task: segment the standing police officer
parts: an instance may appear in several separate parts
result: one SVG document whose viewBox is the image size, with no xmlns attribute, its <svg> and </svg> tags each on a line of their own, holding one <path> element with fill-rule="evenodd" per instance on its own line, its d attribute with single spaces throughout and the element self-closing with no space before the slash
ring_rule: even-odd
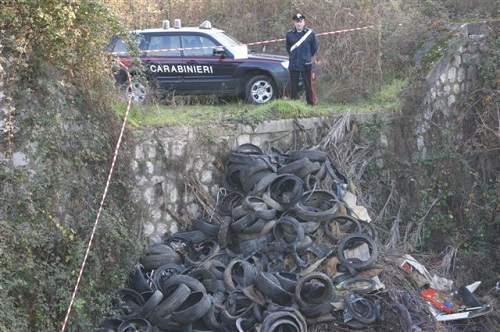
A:
<svg viewBox="0 0 500 332">
<path fill-rule="evenodd" d="M 286 49 L 289 55 L 289 66 L 291 90 L 291 99 L 298 99 L 298 91 L 300 75 L 303 77 L 306 93 L 306 100 L 308 105 L 313 105 L 316 103 L 314 90 L 312 80 L 312 58 L 316 53 L 318 49 L 318 45 L 315 33 L 312 30 L 305 27 L 305 16 L 299 13 L 293 16 L 294 28 L 287 33 L 286 38 Z"/>
</svg>

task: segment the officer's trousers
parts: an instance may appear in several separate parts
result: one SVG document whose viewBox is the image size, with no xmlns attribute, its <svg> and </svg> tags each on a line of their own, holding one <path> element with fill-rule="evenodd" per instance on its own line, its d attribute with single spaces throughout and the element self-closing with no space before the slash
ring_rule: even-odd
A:
<svg viewBox="0 0 500 332">
<path fill-rule="evenodd" d="M 297 71 L 291 70 L 289 71 L 290 75 L 290 99 L 299 99 L 298 91 L 299 89 L 299 81 L 302 74 L 303 82 L 306 94 L 306 101 L 308 105 L 314 105 L 316 104 L 314 87 L 313 86 L 312 74 L 312 70 L 309 65 L 309 68 L 307 68 L 303 71 Z"/>
</svg>

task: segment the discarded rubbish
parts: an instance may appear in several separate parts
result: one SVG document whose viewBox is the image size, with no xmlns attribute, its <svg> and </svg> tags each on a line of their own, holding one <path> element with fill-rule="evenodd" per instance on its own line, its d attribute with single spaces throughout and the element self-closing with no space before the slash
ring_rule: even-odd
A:
<svg viewBox="0 0 500 332">
<path fill-rule="evenodd" d="M 435 307 L 439 309 L 448 313 L 452 313 L 453 311 L 453 306 L 451 297 L 447 296 L 443 293 L 439 292 L 432 288 L 428 288 L 424 290 L 421 293 L 425 300 L 427 301 Z"/>
<path fill-rule="evenodd" d="M 434 275 L 432 277 L 426 267 L 410 255 L 406 254 L 399 261 L 400 268 L 407 272 L 421 290 L 421 295 L 430 304 L 430 310 L 437 321 L 451 321 L 465 319 L 469 319 L 487 314 L 493 310 L 490 305 L 481 303 L 472 293 L 479 287 L 481 282 L 477 281 L 469 285 L 453 290 L 453 281 Z"/>
</svg>

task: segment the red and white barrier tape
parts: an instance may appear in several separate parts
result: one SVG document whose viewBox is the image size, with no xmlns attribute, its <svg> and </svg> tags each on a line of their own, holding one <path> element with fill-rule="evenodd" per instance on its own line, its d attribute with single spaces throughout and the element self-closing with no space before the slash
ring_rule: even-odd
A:
<svg viewBox="0 0 500 332">
<path fill-rule="evenodd" d="M 317 33 L 316 36 L 330 35 L 356 31 L 362 30 L 371 29 L 375 26 L 372 25 L 370 26 L 362 27 L 358 28 L 346 29 L 333 31 L 331 32 Z M 287 39 L 283 38 L 279 38 L 281 39 L 276 39 L 258 42 L 250 43 L 245 44 L 247 45 L 257 45 L 271 43 L 284 41 Z"/>
<path fill-rule="evenodd" d="M 112 161 L 102 197 L 95 221 L 85 253 L 78 276 L 67 310 L 61 330 L 61 332 L 64 332 L 75 299 L 78 288 L 88 257 L 92 243 L 99 221 L 101 213 L 103 209 L 103 205 L 108 191 L 112 176 L 113 171 L 119 150 L 123 136 L 125 128 L 126 123 L 128 118 L 131 106 L 132 98 L 129 98 L 129 101 L 117 143 L 114 152 Z M 128 70 L 124 65 L 128 79 L 130 85 L 131 83 L 131 78 Z"/>
<path fill-rule="evenodd" d="M 186 50 L 213 49 L 211 48 L 224 47 L 221 45 L 215 45 L 217 46 L 196 47 L 174 48 L 163 49 L 147 50 L 141 50 L 140 53 L 152 53 L 151 55 L 162 52 L 168 52 Z M 338 34 L 357 31 L 375 28 L 372 24 L 369 26 L 361 27 L 357 28 L 345 29 L 328 32 L 321 33 L 317 33 L 316 36 L 320 36 Z M 275 39 L 257 42 L 242 44 L 240 45 L 245 45 L 249 46 L 256 45 L 266 44 L 285 41 L 285 38 L 281 38 L 279 39 Z M 125 55 L 129 53 L 128 51 L 122 51 L 120 52 L 113 52 L 110 54 L 117 55 Z"/>
</svg>

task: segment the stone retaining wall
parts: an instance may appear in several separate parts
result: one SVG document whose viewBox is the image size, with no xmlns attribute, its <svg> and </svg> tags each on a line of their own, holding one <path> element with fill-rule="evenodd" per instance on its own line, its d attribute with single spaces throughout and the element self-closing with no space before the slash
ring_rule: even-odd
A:
<svg viewBox="0 0 500 332">
<path fill-rule="evenodd" d="M 478 87 L 478 68 L 484 60 L 482 52 L 486 46 L 483 41 L 489 26 L 485 23 L 471 23 L 461 25 L 458 30 L 456 36 L 446 44 L 445 52 L 441 58 L 434 63 L 426 78 L 428 92 L 424 100 L 422 109 L 423 115 L 415 128 L 417 152 L 416 157 L 420 159 L 427 158 L 429 147 L 445 137 L 436 137 L 436 130 L 442 133 L 457 125 L 457 120 L 463 117 L 465 111 L 461 102 L 466 95 Z M 460 139 L 460 137 L 453 137 L 453 139 Z"/>
<path fill-rule="evenodd" d="M 244 143 L 251 143 L 264 148 L 274 146 L 287 150 L 293 143 L 293 130 L 299 126 L 304 130 L 313 131 L 323 128 L 322 118 L 308 118 L 297 120 L 266 121 L 253 128 L 247 125 L 226 125 L 201 127 L 171 127 L 135 132 L 133 141 L 134 151 L 132 168 L 136 182 L 134 196 L 144 209 L 144 233 L 154 241 L 158 241 L 165 232 L 174 233 L 178 230 L 179 223 L 188 223 L 191 219 L 200 215 L 203 211 L 193 192 L 193 187 L 200 185 L 204 192 L 216 199 L 218 195 L 223 168 L 221 163 L 233 148 Z"/>
</svg>

